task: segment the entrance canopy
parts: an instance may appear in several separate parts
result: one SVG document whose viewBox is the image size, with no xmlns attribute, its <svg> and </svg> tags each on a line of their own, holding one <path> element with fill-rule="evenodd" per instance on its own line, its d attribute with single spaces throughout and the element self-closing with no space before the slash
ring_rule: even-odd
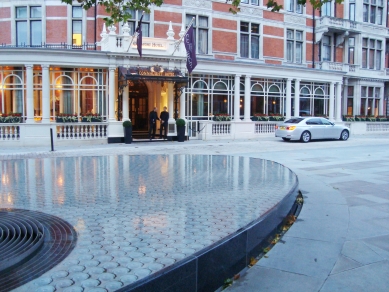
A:
<svg viewBox="0 0 389 292">
<path fill-rule="evenodd" d="M 127 68 L 123 67 L 119 67 L 119 87 L 123 87 L 127 85 L 127 81 L 140 81 L 163 82 L 169 82 L 174 83 L 178 87 L 185 87 L 188 83 L 188 77 L 185 77 L 180 70 L 176 69 L 172 70 L 166 69 L 161 66 L 155 65 L 156 66 L 144 67 L 131 67 Z"/>
</svg>

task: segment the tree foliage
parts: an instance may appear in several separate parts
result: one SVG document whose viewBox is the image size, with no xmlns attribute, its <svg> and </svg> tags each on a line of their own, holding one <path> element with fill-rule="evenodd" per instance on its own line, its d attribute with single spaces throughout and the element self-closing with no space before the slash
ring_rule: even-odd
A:
<svg viewBox="0 0 389 292">
<path fill-rule="evenodd" d="M 96 5 L 104 6 L 105 10 L 110 16 L 105 18 L 104 19 L 107 25 L 110 25 L 124 21 L 126 21 L 132 17 L 130 10 L 135 10 L 144 11 L 148 13 L 150 12 L 150 6 L 153 5 L 160 6 L 163 4 L 163 0 L 77 0 L 81 5 L 86 10 Z M 308 2 L 312 5 L 314 9 L 318 9 L 325 3 L 333 1 L 337 3 L 342 3 L 344 0 L 298 0 L 298 4 L 304 5 Z M 284 8 L 283 6 L 278 4 L 277 1 L 271 0 L 267 0 L 267 8 L 274 12 L 277 12 Z M 226 4 L 227 3 L 231 4 L 230 12 L 234 14 L 238 13 L 241 0 L 226 0 Z M 64 3 L 72 5 L 73 0 L 60 0 Z"/>
</svg>

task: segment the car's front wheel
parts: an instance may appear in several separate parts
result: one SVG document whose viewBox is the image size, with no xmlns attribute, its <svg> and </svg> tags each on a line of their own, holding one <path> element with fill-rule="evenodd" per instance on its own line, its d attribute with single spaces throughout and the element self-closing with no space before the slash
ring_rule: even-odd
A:
<svg viewBox="0 0 389 292">
<path fill-rule="evenodd" d="M 292 139 L 288 138 L 282 137 L 283 141 L 290 141 Z"/>
<path fill-rule="evenodd" d="M 308 143 L 311 139 L 311 135 L 309 131 L 304 131 L 301 136 L 300 140 L 305 143 Z"/>
<path fill-rule="evenodd" d="M 349 132 L 347 130 L 343 130 L 341 133 L 340 137 L 340 141 L 341 140 L 345 141 L 348 140 L 349 136 Z"/>
</svg>

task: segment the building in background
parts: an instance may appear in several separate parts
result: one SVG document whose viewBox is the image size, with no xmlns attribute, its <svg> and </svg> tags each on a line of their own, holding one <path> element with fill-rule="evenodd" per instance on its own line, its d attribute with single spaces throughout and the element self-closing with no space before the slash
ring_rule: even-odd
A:
<svg viewBox="0 0 389 292">
<path fill-rule="evenodd" d="M 143 43 L 143 55 L 140 59 L 133 35 L 141 15 L 140 11 L 132 11 L 133 17 L 127 23 L 105 28 L 103 19 L 106 15 L 102 7 L 94 7 L 85 12 L 76 1 L 73 6 L 62 4 L 60 0 L 9 1 L 0 0 L 0 128 L 0 143 L 6 145 L 32 145 L 49 143 L 49 129 L 53 129 L 58 142 L 104 143 L 119 142 L 123 139 L 122 120 L 132 119 L 135 135 L 147 132 L 149 111 L 155 106 L 160 110 L 166 105 L 170 114 L 168 135 L 173 138 L 176 134 L 174 118 L 186 118 L 188 136 L 193 139 L 250 138 L 273 131 L 274 125 L 269 122 L 252 121 L 254 116 L 287 117 L 305 115 L 326 117 L 335 122 L 342 122 L 342 116 L 386 116 L 388 111 L 387 94 L 389 75 L 386 49 L 389 32 L 387 25 L 387 3 L 382 0 L 345 0 L 343 4 L 327 3 L 319 10 L 314 11 L 310 5 L 300 6 L 296 0 L 279 1 L 285 8 L 276 14 L 266 9 L 266 0 L 242 0 L 241 10 L 236 16 L 229 12 L 230 5 L 222 1 L 167 0 L 161 7 L 151 7 L 151 13 L 144 15 L 142 23 Z M 193 18 L 198 65 L 191 74 L 186 73 L 186 49 L 178 41 Z M 213 122 L 216 116 L 226 117 L 226 122 Z M 19 114 L 22 118 L 14 120 L 5 119 Z"/>
</svg>

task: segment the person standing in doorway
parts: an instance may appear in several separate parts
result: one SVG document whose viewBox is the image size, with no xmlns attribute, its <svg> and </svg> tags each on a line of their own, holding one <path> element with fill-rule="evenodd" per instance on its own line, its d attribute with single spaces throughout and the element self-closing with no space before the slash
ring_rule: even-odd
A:
<svg viewBox="0 0 389 292">
<path fill-rule="evenodd" d="M 160 119 L 161 123 L 160 128 L 160 138 L 168 139 L 167 138 L 167 129 L 169 117 L 169 114 L 167 110 L 167 107 L 165 106 L 160 114 Z M 162 132 L 165 134 L 162 137 Z M 163 131 L 164 130 L 164 133 Z"/>
<path fill-rule="evenodd" d="M 149 136 L 150 140 L 153 139 L 155 139 L 156 127 L 156 121 L 159 120 L 157 113 L 157 107 L 154 107 L 153 111 L 150 112 L 149 117 Z"/>
</svg>

